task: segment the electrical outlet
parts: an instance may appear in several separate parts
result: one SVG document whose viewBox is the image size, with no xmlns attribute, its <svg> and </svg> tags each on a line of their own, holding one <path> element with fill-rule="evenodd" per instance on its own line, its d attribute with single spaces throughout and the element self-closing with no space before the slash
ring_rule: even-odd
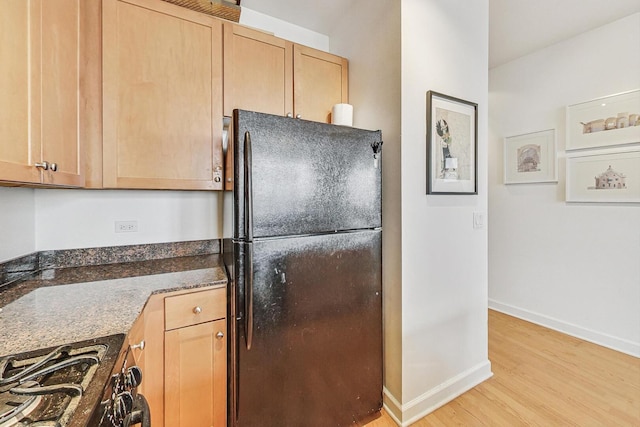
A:
<svg viewBox="0 0 640 427">
<path fill-rule="evenodd" d="M 134 232 L 138 232 L 138 222 L 135 220 L 132 220 L 128 221 L 115 221 L 115 232 L 117 233 Z"/>
</svg>

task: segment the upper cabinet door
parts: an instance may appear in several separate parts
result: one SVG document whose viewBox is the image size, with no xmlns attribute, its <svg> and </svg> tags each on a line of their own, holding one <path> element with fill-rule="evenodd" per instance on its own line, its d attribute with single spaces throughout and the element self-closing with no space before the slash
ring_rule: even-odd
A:
<svg viewBox="0 0 640 427">
<path fill-rule="evenodd" d="M 293 113 L 293 107 L 292 50 L 292 43 L 288 41 L 254 30 L 230 23 L 224 23 L 224 115 L 231 116 L 234 108 L 280 115 Z"/>
<path fill-rule="evenodd" d="M 0 13 L 0 95 L 0 152 L 0 180 L 5 180 L 29 182 L 40 182 L 40 173 L 32 164 L 31 160 L 30 139 L 30 94 L 29 90 L 30 80 L 30 61 L 29 36 L 30 22 L 33 18 L 30 13 L 31 1 L 19 0 L 5 0 L 2 5 L 2 13 Z"/>
<path fill-rule="evenodd" d="M 60 0 L 52 1 L 42 0 L 41 5 L 41 94 L 42 116 L 41 121 L 42 159 L 52 165 L 48 170 L 43 171 L 42 183 L 70 186 L 84 186 L 84 164 L 79 136 L 80 56 L 80 30 L 81 4 L 84 0 Z"/>
<path fill-rule="evenodd" d="M 103 185 L 108 188 L 204 189 L 222 189 L 222 22 L 204 15 L 158 0 L 103 0 Z"/>
<path fill-rule="evenodd" d="M 303 46 L 294 45 L 294 103 L 295 115 L 307 120 L 330 123 L 332 106 L 338 103 L 348 103 L 348 61 L 344 58 Z"/>
<path fill-rule="evenodd" d="M 54 2 L 38 0 L 6 0 L 2 5 L 3 10 L 0 16 L 0 119 L 0 180 L 82 187 L 84 183 L 81 161 L 80 140 L 78 134 L 79 94 L 79 57 L 81 0 L 58 0 Z M 35 166 L 46 162 L 47 169 Z"/>
</svg>

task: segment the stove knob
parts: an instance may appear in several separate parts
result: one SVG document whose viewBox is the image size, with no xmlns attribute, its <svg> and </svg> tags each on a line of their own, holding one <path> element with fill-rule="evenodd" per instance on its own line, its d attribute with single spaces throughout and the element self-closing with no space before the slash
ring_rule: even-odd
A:
<svg viewBox="0 0 640 427">
<path fill-rule="evenodd" d="M 116 419 L 123 419 L 126 415 L 130 413 L 133 407 L 133 397 L 131 393 L 127 391 L 123 391 L 117 395 L 114 404 L 114 414 Z"/>
<path fill-rule="evenodd" d="M 142 380 L 142 370 L 137 366 L 135 365 L 129 368 L 128 367 L 125 378 L 127 383 L 131 389 L 135 389 L 139 385 L 141 384 Z"/>
</svg>

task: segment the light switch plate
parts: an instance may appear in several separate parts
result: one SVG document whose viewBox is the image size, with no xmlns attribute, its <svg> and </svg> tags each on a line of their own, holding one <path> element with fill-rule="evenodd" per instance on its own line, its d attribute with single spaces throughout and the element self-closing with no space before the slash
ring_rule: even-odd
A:
<svg viewBox="0 0 640 427">
<path fill-rule="evenodd" d="M 474 212 L 473 215 L 473 228 L 476 229 L 480 229 L 484 228 L 485 224 L 485 217 L 484 212 Z"/>
</svg>

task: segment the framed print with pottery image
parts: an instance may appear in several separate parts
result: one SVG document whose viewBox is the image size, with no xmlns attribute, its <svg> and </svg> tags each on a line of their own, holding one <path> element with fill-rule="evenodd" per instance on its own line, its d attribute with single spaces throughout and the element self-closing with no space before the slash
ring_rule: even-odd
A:
<svg viewBox="0 0 640 427">
<path fill-rule="evenodd" d="M 621 203 L 640 203 L 640 146 L 572 153 L 567 155 L 566 164 L 566 202 L 574 202 Z"/>
<path fill-rule="evenodd" d="M 566 150 L 572 150 L 620 145 L 640 142 L 640 89 L 595 99 L 587 102 L 571 105 L 566 108 Z"/>
<path fill-rule="evenodd" d="M 427 95 L 427 187 L 426 194 L 477 194 L 477 104 L 428 90 Z"/>
<path fill-rule="evenodd" d="M 557 183 L 557 163 L 555 129 L 507 137 L 504 140 L 504 184 L 537 183 Z"/>
</svg>

